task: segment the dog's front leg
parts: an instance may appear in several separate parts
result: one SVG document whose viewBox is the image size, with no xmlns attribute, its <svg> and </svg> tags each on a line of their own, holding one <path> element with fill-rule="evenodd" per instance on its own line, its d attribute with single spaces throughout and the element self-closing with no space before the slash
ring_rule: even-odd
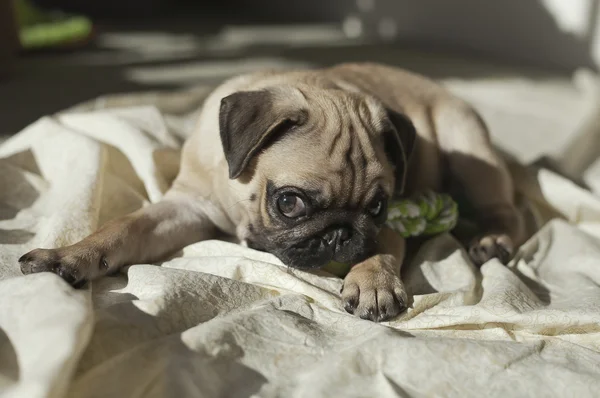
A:
<svg viewBox="0 0 600 398">
<path fill-rule="evenodd" d="M 23 273 L 52 272 L 57 274 L 73 286 L 81 286 L 86 282 L 117 271 L 123 266 L 138 263 L 158 261 L 191 243 L 214 237 L 215 227 L 205 215 L 200 203 L 187 195 L 176 192 L 169 192 L 161 202 L 146 207 L 124 217 L 110 221 L 94 233 L 74 245 L 53 249 L 36 249 L 22 256 L 19 261 Z"/>
<path fill-rule="evenodd" d="M 394 317 L 405 310 L 407 305 L 407 295 L 400 277 L 400 271 L 405 253 L 405 240 L 398 234 L 387 227 L 383 227 L 378 237 L 379 242 L 377 254 L 354 266 L 345 278 L 342 290 L 342 300 L 346 311 L 362 318 L 378 322 L 388 320 Z"/>
</svg>

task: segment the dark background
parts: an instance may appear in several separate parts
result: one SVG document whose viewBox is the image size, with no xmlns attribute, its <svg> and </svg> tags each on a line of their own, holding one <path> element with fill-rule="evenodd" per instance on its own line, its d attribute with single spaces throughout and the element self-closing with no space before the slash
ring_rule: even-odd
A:
<svg viewBox="0 0 600 398">
<path fill-rule="evenodd" d="M 438 78 L 465 78 L 515 76 L 543 79 L 549 76 L 569 78 L 579 68 L 598 69 L 594 54 L 597 43 L 598 0 L 586 0 L 585 28 L 577 35 L 559 24 L 560 15 L 542 0 L 508 0 L 496 1 L 474 0 L 313 0 L 294 1 L 274 0 L 224 0 L 218 1 L 164 0 L 34 0 L 41 6 L 83 14 L 93 19 L 97 34 L 94 41 L 76 51 L 46 52 L 17 55 L 10 74 L 0 72 L 0 114 L 3 134 L 14 133 L 40 117 L 105 94 L 175 88 L 195 84 L 215 84 L 232 74 L 252 69 L 252 65 L 279 60 L 321 65 L 350 61 L 372 61 L 393 64 Z M 228 45 L 228 35 L 245 36 L 243 27 L 265 29 L 260 37 L 249 37 L 242 44 Z M 571 10 L 584 0 L 565 0 L 562 4 Z M 360 21 L 360 33 L 349 29 L 349 21 Z M 7 24 L 0 23 L 5 32 L 0 32 L 0 42 L 8 40 Z M 219 69 L 223 62 L 237 67 Z M 7 65 L 0 50 L 0 64 Z M 382 34 L 383 24 L 387 24 L 387 34 Z"/>
</svg>

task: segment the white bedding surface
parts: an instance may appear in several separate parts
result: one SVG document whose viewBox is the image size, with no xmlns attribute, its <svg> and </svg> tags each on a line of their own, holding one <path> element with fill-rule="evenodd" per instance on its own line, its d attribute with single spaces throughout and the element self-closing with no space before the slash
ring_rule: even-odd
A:
<svg viewBox="0 0 600 398">
<path fill-rule="evenodd" d="M 442 235 L 427 243 L 411 263 L 406 265 L 404 278 L 414 300 L 412 307 L 396 320 L 380 325 L 345 314 L 338 298 L 342 280 L 329 275 L 287 271 L 274 257 L 226 242 L 208 241 L 188 246 L 181 255 L 159 266 L 140 264 L 128 267 L 118 276 L 97 281 L 81 290 L 73 290 L 54 274 L 20 275 L 17 258 L 31 248 L 63 246 L 81 239 L 105 221 L 159 199 L 176 172 L 180 139 L 189 129 L 195 98 L 193 94 L 177 112 L 160 102 L 161 96 L 128 101 L 146 106 L 114 107 L 92 110 L 98 103 L 79 109 L 91 111 L 43 118 L 0 146 L 0 395 L 8 397 L 389 397 L 398 396 L 597 397 L 600 390 L 600 199 L 546 169 L 531 169 L 516 176 L 521 190 L 545 222 L 550 207 L 563 217 L 549 222 L 524 247 L 508 268 L 493 260 L 476 270 L 450 235 Z M 542 134 L 552 119 L 552 128 L 561 128 L 554 107 L 561 101 L 563 110 L 578 103 L 554 98 L 534 83 L 520 82 L 500 86 L 505 95 L 500 97 L 491 82 L 447 82 L 481 109 L 495 132 L 513 132 L 501 145 L 506 148 L 525 146 L 514 141 L 516 127 L 531 134 Z M 523 109 L 530 102 L 535 113 Z"/>
</svg>

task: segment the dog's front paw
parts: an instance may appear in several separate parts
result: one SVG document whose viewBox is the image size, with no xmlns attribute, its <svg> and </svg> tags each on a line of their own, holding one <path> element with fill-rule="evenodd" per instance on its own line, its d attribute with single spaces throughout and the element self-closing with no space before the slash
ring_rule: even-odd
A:
<svg viewBox="0 0 600 398">
<path fill-rule="evenodd" d="M 342 300 L 346 311 L 363 319 L 379 322 L 388 320 L 396 316 L 407 309 L 407 295 L 403 284 L 398 276 L 392 272 L 378 266 L 372 267 L 360 264 L 352 269 L 345 279 L 342 290 Z"/>
<path fill-rule="evenodd" d="M 507 264 L 514 252 L 514 245 L 510 237 L 505 234 L 497 234 L 495 235 L 488 235 L 477 238 L 472 242 L 469 248 L 469 254 L 473 262 L 478 266 L 482 265 L 492 258 L 498 258 L 503 264 Z"/>
<path fill-rule="evenodd" d="M 89 278 L 96 263 L 102 268 L 105 261 L 94 250 L 89 250 L 75 249 L 71 247 L 57 249 L 36 249 L 22 256 L 19 260 L 21 270 L 24 275 L 35 273 L 44 272 L 51 272 L 56 274 L 74 287 L 80 287 L 84 285 Z"/>
</svg>

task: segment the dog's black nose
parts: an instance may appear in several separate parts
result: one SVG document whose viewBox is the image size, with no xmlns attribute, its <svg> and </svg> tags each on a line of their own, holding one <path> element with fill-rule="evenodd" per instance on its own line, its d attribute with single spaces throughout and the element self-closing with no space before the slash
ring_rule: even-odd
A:
<svg viewBox="0 0 600 398">
<path fill-rule="evenodd" d="M 352 232 L 350 228 L 345 227 L 341 227 L 333 230 L 327 233 L 324 238 L 325 242 L 330 246 L 336 245 L 340 245 L 350 240 L 352 236 Z"/>
<path fill-rule="evenodd" d="M 352 233 L 350 229 L 348 228 L 341 228 L 338 230 L 339 238 L 339 242 L 342 243 L 348 240 L 352 237 Z"/>
</svg>

